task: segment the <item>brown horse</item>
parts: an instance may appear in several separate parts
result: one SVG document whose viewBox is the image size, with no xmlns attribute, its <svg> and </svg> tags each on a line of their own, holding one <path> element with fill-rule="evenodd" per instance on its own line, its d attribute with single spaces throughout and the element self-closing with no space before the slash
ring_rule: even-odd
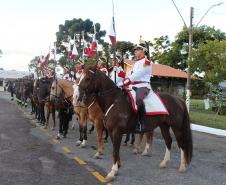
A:
<svg viewBox="0 0 226 185">
<path fill-rule="evenodd" d="M 97 71 L 96 66 L 88 66 L 84 71 L 79 84 L 79 100 L 85 99 L 90 96 L 96 95 L 97 101 L 105 115 L 104 119 L 110 135 L 113 145 L 113 166 L 111 171 L 107 174 L 106 180 L 109 181 L 113 179 L 117 173 L 118 169 L 121 165 L 120 158 L 119 154 L 122 137 L 123 134 L 135 130 L 136 124 L 138 120 L 138 115 L 133 111 L 131 102 L 129 96 L 123 91 L 116 86 L 112 80 L 98 70 Z M 171 127 L 175 135 L 178 146 L 181 152 L 181 160 L 179 170 L 180 172 L 184 172 L 186 169 L 186 165 L 190 163 L 192 156 L 193 147 L 189 116 L 185 103 L 179 98 L 166 93 L 159 93 L 159 95 L 168 110 L 169 115 L 165 115 L 145 116 L 146 121 L 147 125 L 147 131 L 153 131 L 158 125 L 160 128 L 166 145 L 166 149 L 165 156 L 163 160 L 160 164 L 160 168 L 165 168 L 167 163 L 170 159 L 170 153 L 172 141 L 169 130 Z"/>
<path fill-rule="evenodd" d="M 96 154 L 93 156 L 98 159 L 100 155 L 103 154 L 103 139 L 102 135 L 103 131 L 103 115 L 102 111 L 96 101 L 94 101 L 93 97 L 89 99 L 87 99 L 88 106 L 85 106 L 85 104 L 77 104 L 76 100 L 73 103 L 74 108 L 74 112 L 79 116 L 79 123 L 82 128 L 87 128 L 87 123 L 88 119 L 92 121 L 97 131 L 97 136 L 98 150 Z M 58 79 L 53 81 L 51 89 L 50 97 L 51 101 L 58 101 L 55 99 L 59 97 L 63 90 L 64 92 L 66 97 L 70 99 L 71 103 L 72 102 L 73 92 L 73 86 L 72 82 L 66 80 Z M 85 141 L 84 140 L 80 143 L 83 148 L 85 144 Z"/>
</svg>

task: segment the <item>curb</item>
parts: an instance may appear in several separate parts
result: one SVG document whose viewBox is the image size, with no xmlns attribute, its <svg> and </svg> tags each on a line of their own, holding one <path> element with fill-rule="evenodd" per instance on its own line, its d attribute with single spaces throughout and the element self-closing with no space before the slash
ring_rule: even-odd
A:
<svg viewBox="0 0 226 185">
<path fill-rule="evenodd" d="M 219 129 L 208 127 L 195 124 L 191 124 L 191 129 L 195 131 L 206 133 L 214 135 L 226 137 L 226 130 Z"/>
</svg>

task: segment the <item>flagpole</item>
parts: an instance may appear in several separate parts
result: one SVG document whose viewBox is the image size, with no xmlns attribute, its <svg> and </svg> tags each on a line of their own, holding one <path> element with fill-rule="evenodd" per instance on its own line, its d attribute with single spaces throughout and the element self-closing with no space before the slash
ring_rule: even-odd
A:
<svg viewBox="0 0 226 185">
<path fill-rule="evenodd" d="M 112 0 L 112 4 L 113 18 L 113 23 L 115 34 L 115 39 L 116 37 L 116 33 L 115 24 L 114 15 L 115 17 L 114 8 L 114 0 Z M 116 43 L 113 47 L 113 53 L 114 67 L 115 69 L 116 63 Z M 116 70 L 114 69 L 115 70 L 114 73 L 114 81 L 116 85 Z"/>
<path fill-rule="evenodd" d="M 53 50 L 54 54 L 54 79 L 56 79 L 56 42 L 54 42 L 54 52 Z"/>
<path fill-rule="evenodd" d="M 96 34 L 96 30 L 95 23 L 93 23 L 94 29 L 94 36 L 96 47 L 95 60 L 97 61 L 98 60 L 98 56 L 97 45 Z M 92 42 L 93 42 L 93 41 L 92 40 Z"/>
</svg>

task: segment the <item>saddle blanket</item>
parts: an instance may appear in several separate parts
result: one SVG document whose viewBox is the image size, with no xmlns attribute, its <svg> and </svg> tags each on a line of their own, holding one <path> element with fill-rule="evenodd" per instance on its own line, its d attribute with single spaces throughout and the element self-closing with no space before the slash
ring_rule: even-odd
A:
<svg viewBox="0 0 226 185">
<path fill-rule="evenodd" d="M 160 97 L 152 90 L 150 90 L 149 94 L 145 97 L 143 101 L 144 101 L 145 108 L 146 112 L 146 115 L 169 115 L 168 111 L 165 106 Z M 126 90 L 131 100 L 132 104 L 132 105 L 134 112 L 137 112 L 136 97 L 135 99 L 136 93 L 133 89 L 128 88 Z"/>
</svg>

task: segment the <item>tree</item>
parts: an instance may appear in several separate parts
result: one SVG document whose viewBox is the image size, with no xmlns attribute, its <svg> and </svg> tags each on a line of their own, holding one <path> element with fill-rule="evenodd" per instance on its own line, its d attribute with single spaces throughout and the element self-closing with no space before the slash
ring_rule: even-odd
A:
<svg viewBox="0 0 226 185">
<path fill-rule="evenodd" d="M 156 61 L 161 64 L 165 64 L 178 69 L 184 70 L 187 68 L 188 52 L 188 48 L 189 34 L 188 29 L 184 27 L 181 32 L 179 32 L 176 36 L 175 40 L 171 44 L 167 36 L 163 36 L 159 38 L 154 39 L 154 42 L 150 43 L 150 45 L 153 51 L 152 52 L 152 56 L 154 61 Z M 226 39 L 226 37 L 225 33 L 215 29 L 214 27 L 209 27 L 204 25 L 200 27 L 194 28 L 193 33 L 193 49 L 197 49 L 199 45 L 199 44 L 204 43 L 204 44 L 210 41 L 216 40 L 221 41 Z"/>
<path fill-rule="evenodd" d="M 204 79 L 206 82 L 210 82 L 214 84 L 217 84 L 222 81 L 226 79 L 226 40 L 222 41 L 216 40 L 212 41 L 208 41 L 204 43 L 199 44 L 197 49 L 192 52 L 193 61 L 191 61 L 191 68 L 194 72 L 203 73 L 204 75 Z"/>
<path fill-rule="evenodd" d="M 46 62 L 45 66 L 42 67 L 38 61 L 38 56 L 37 56 L 33 58 L 28 65 L 29 71 L 31 71 L 31 72 L 36 74 L 38 76 L 42 76 L 40 75 L 46 74 L 50 72 L 54 73 L 55 71 L 55 65 L 56 65 L 54 60 L 52 59 L 47 61 L 47 64 Z"/>
<path fill-rule="evenodd" d="M 57 49 L 57 53 L 65 54 L 66 53 L 66 49 L 64 45 L 63 46 L 63 42 L 68 42 L 68 38 L 74 38 L 74 34 L 75 36 L 75 40 L 79 53 L 82 53 L 82 46 L 83 46 L 82 42 L 83 32 L 84 34 L 84 38 L 87 42 L 91 42 L 92 41 L 92 37 L 94 33 L 94 28 L 93 24 L 94 24 L 90 19 L 86 19 L 84 22 L 81 18 L 77 19 L 75 18 L 71 20 L 66 20 L 64 25 L 59 25 L 59 30 L 56 34 L 57 38 L 56 45 Z M 95 24 L 96 32 L 96 39 L 100 45 L 104 43 L 104 40 L 101 38 L 106 35 L 106 31 L 102 30 L 101 29 L 101 25 L 98 23 Z"/>
<path fill-rule="evenodd" d="M 128 53 L 133 54 L 134 54 L 134 44 L 130 42 L 124 41 L 119 41 L 115 44 L 117 45 L 115 46 L 117 51 L 120 51 L 123 57 L 128 58 Z"/>
<path fill-rule="evenodd" d="M 41 68 L 38 62 L 36 61 L 38 61 L 38 57 L 34 57 L 30 62 L 28 65 L 29 71 L 32 71 L 30 72 L 37 74 L 35 75 L 40 76 L 41 74 L 40 75 L 41 69 Z"/>
</svg>

